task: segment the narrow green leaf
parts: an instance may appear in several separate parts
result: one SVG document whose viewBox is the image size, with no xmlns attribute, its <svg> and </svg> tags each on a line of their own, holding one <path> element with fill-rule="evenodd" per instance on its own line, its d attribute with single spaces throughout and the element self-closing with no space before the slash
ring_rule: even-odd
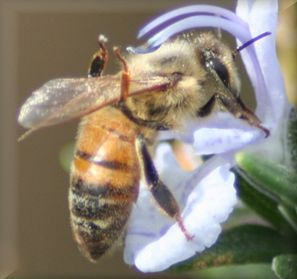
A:
<svg viewBox="0 0 297 279">
<path fill-rule="evenodd" d="M 280 198 L 283 202 L 289 204 L 294 207 L 297 203 L 297 175 L 292 171 L 285 167 L 281 165 L 277 165 L 253 154 L 247 153 L 238 153 L 236 156 L 236 161 L 240 168 L 244 171 L 254 180 L 256 184 L 263 186 L 263 188 L 271 192 L 276 196 Z"/>
<path fill-rule="evenodd" d="M 295 231 L 297 234 L 297 214 L 295 209 L 291 207 L 281 204 L 277 206 L 279 211 L 282 215 L 287 221 Z"/>
<path fill-rule="evenodd" d="M 297 277 L 297 254 L 288 254 L 286 255 L 280 255 L 274 258 L 272 264 L 272 269 L 278 277 L 278 278 L 283 279 L 296 279 Z"/>
<path fill-rule="evenodd" d="M 217 242 L 211 247 L 202 253 L 175 267 L 174 270 L 183 271 L 198 270 L 211 267 L 228 265 L 252 263 L 270 263 L 275 256 L 284 253 L 288 253 L 297 248 L 291 243 L 287 243 L 287 240 L 284 238 L 274 230 L 267 227 L 256 225 L 241 225 L 241 226 L 231 229 L 221 234 Z"/>
<path fill-rule="evenodd" d="M 270 223 L 276 228 L 282 232 L 286 234 L 293 234 L 294 232 L 292 228 L 284 218 L 282 214 L 279 211 L 278 206 L 278 202 L 269 195 L 257 188 L 257 185 L 253 183 L 249 180 L 243 175 L 239 172 L 235 170 L 237 176 L 237 180 L 236 184 L 237 190 L 238 195 L 243 202 L 250 208 L 260 215 L 264 219 Z"/>
<path fill-rule="evenodd" d="M 287 137 L 289 152 L 290 158 L 291 156 L 291 161 L 292 165 L 295 169 L 297 172 L 297 109 L 296 107 L 292 107 L 292 108 L 289 115 L 288 128 L 288 133 Z"/>
</svg>

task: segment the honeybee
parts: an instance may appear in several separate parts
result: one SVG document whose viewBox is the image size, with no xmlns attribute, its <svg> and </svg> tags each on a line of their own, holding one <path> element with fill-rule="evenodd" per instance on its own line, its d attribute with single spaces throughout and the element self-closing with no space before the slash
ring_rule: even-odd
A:
<svg viewBox="0 0 297 279">
<path fill-rule="evenodd" d="M 256 116 L 244 106 L 239 96 L 239 77 L 231 50 L 211 33 L 192 33 L 170 40 L 153 53 L 142 55 L 132 55 L 122 56 L 118 48 L 113 51 L 124 68 L 116 75 L 102 75 L 108 56 L 104 39 L 99 39 L 99 51 L 94 55 L 87 78 L 54 79 L 46 83 L 32 94 L 21 108 L 18 120 L 21 125 L 33 131 L 40 128 L 60 123 L 78 117 L 83 117 L 80 123 L 70 178 L 69 203 L 71 225 L 75 239 L 80 249 L 90 261 L 96 261 L 120 238 L 125 229 L 133 204 L 137 199 L 140 180 L 144 180 L 157 204 L 169 218 L 175 219 L 188 241 L 195 237 L 189 234 L 183 223 L 179 206 L 174 196 L 159 177 L 152 160 L 149 149 L 154 144 L 158 131 L 164 130 L 181 129 L 188 119 L 206 117 L 217 109 L 228 111 L 236 117 L 242 119 L 268 133 Z"/>
</svg>

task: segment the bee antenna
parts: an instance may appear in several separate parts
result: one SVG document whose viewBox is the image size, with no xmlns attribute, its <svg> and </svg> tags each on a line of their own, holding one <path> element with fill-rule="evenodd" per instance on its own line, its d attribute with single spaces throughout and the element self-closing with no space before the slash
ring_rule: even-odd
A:
<svg viewBox="0 0 297 279">
<path fill-rule="evenodd" d="M 271 32 L 265 32 L 249 40 L 241 45 L 242 46 L 237 47 L 235 51 L 233 51 L 232 55 L 235 59 L 236 56 L 239 52 L 247 47 L 260 39 L 262 39 L 262 38 L 272 34 Z"/>
</svg>

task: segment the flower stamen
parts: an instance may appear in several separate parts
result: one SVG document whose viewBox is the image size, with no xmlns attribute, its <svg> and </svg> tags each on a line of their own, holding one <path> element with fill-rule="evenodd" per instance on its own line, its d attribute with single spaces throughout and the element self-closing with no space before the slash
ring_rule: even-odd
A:
<svg viewBox="0 0 297 279">
<path fill-rule="evenodd" d="M 242 46 L 237 47 L 235 51 L 233 51 L 232 55 L 235 59 L 236 56 L 239 52 L 260 39 L 272 34 L 271 32 L 265 32 L 249 40 L 241 45 Z"/>
</svg>

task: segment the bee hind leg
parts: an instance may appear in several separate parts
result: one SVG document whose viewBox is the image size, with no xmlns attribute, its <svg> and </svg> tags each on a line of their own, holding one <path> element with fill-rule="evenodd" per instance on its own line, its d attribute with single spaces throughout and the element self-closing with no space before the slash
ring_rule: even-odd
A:
<svg viewBox="0 0 297 279">
<path fill-rule="evenodd" d="M 140 149 L 140 154 L 144 172 L 144 176 L 149 189 L 155 200 L 162 210 L 170 217 L 175 219 L 182 232 L 185 236 L 188 241 L 192 240 L 195 237 L 189 233 L 186 228 L 183 222 L 178 204 L 176 200 L 171 192 L 168 188 L 160 179 L 154 165 L 146 146 L 143 142 L 141 142 Z"/>
</svg>

